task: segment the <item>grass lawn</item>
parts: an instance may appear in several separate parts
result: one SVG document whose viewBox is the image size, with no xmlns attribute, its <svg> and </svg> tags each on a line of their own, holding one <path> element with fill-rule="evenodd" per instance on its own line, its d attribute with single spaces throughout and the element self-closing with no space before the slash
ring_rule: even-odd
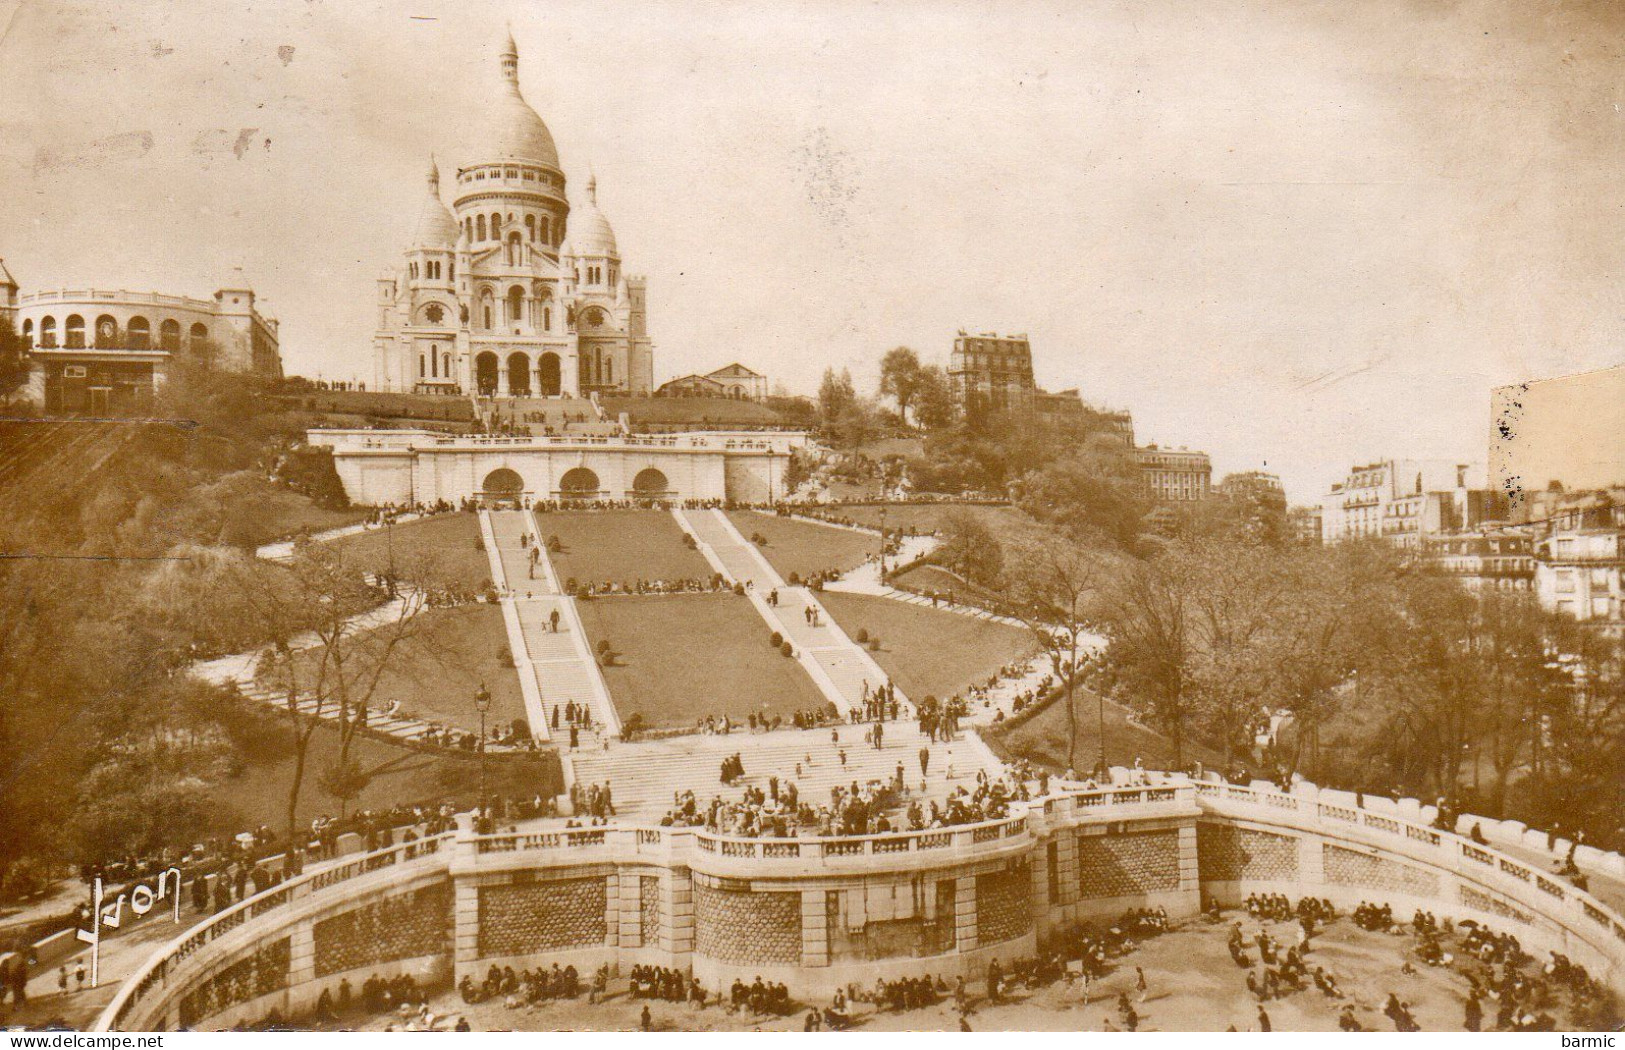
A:
<svg viewBox="0 0 1625 1050">
<path fill-rule="evenodd" d="M 385 808 L 398 803 L 434 802 L 447 797 L 470 801 L 479 791 L 479 756 L 422 751 L 368 736 L 358 736 L 351 752 L 374 777 L 351 808 Z M 263 823 L 280 830 L 286 825 L 286 804 L 294 764 L 290 749 L 284 744 L 274 756 L 256 752 L 244 772 L 226 783 L 220 825 L 209 832 L 232 833 Z M 491 791 L 507 795 L 556 794 L 561 790 L 562 777 L 556 752 L 550 750 L 531 755 L 488 755 L 487 776 Z M 321 726 L 312 738 L 299 807 L 299 818 L 303 823 L 320 814 L 339 814 L 339 802 L 323 792 L 319 784 L 320 773 L 337 759 L 339 737 L 336 728 Z"/>
<path fill-rule="evenodd" d="M 788 579 L 792 572 L 804 578 L 814 573 L 832 569 L 845 572 L 862 564 L 868 556 L 879 553 L 879 538 L 859 532 L 748 511 L 727 511 L 728 515 L 746 541 L 758 532 L 768 540 L 760 549 L 780 575 Z"/>
<path fill-rule="evenodd" d="M 962 692 L 973 684 L 983 683 L 1003 665 L 1024 659 L 1037 650 L 1030 634 L 1024 629 L 875 596 L 826 591 L 817 596 L 837 622 L 854 639 L 861 628 L 880 640 L 881 648 L 871 654 L 904 693 L 917 701 L 929 695 L 945 698 Z"/>
<path fill-rule="evenodd" d="M 539 533 L 544 539 L 557 535 L 564 549 L 550 555 L 561 584 L 573 577 L 583 584 L 615 581 L 701 579 L 712 577 L 713 571 L 700 553 L 684 546 L 684 533 L 669 512 L 652 510 L 609 510 L 546 513 L 537 515 Z"/>
<path fill-rule="evenodd" d="M 473 698 L 482 681 L 493 696 L 486 724 L 497 725 L 526 717 L 517 672 L 501 660 L 508 647 L 501 609 L 496 605 L 473 604 L 424 610 L 410 624 L 410 636 L 397 644 L 372 696 L 372 708 L 382 710 L 398 697 L 403 715 L 477 731 L 480 725 Z M 298 656 L 304 678 L 311 677 L 320 658 L 313 651 Z M 375 665 L 374 659 L 361 660 L 357 675 L 366 675 Z M 371 639 L 361 639 L 361 646 L 386 644 L 376 631 Z"/>
<path fill-rule="evenodd" d="M 292 490 L 267 484 L 259 502 L 263 515 L 252 539 L 255 545 L 274 542 L 307 533 L 313 534 L 356 523 L 365 519 L 369 511 L 363 508 L 349 508 L 337 510 L 320 507 L 307 497 Z"/>
<path fill-rule="evenodd" d="M 928 594 L 935 591 L 945 599 L 952 594 L 956 602 L 966 603 L 987 602 L 998 600 L 1000 596 L 983 588 L 972 585 L 941 568 L 930 564 L 921 564 L 895 577 L 892 582 L 901 589 Z"/>
<path fill-rule="evenodd" d="M 583 624 L 595 651 L 601 639 L 607 639 L 619 656 L 614 666 L 603 669 L 606 683 L 623 721 L 638 712 L 650 726 L 687 726 L 708 715 L 727 716 L 740 723 L 752 712 L 789 717 L 793 711 L 823 708 L 825 699 L 798 663 L 767 647 L 770 630 L 746 599 L 725 593 L 669 596 L 603 598 L 577 603 Z"/>
<path fill-rule="evenodd" d="M 1062 771 L 1070 765 L 1082 772 L 1093 768 L 1099 752 L 1100 712 L 1097 695 L 1080 687 L 1075 696 L 1079 732 L 1075 763 L 1067 760 L 1069 729 L 1064 699 L 1056 702 L 1012 730 L 992 726 L 983 736 L 1002 758 L 1020 757 Z M 1166 736 L 1129 722 L 1127 709 L 1109 700 L 1105 703 L 1105 739 L 1108 764 L 1130 767 L 1138 756 L 1147 768 L 1168 769 L 1176 767 L 1173 745 Z M 1222 756 L 1212 750 L 1186 740 L 1182 766 L 1200 759 L 1210 769 L 1221 768 Z"/>
<path fill-rule="evenodd" d="M 833 517 L 849 519 L 856 523 L 876 528 L 880 527 L 881 511 L 885 511 L 885 524 L 888 529 L 911 528 L 920 533 L 930 533 L 941 527 L 945 521 L 957 515 L 968 516 L 984 523 L 998 536 L 1003 536 L 1014 530 L 1035 527 L 1036 523 L 1021 511 L 1009 506 L 962 504 L 874 504 L 830 507 L 823 510 Z"/>
<path fill-rule="evenodd" d="M 406 579 L 431 581 L 441 586 L 469 591 L 482 590 L 491 578 L 490 563 L 486 552 L 475 549 L 481 535 L 476 514 L 459 512 L 445 514 L 371 530 L 330 541 L 330 546 L 342 552 L 346 559 L 370 572 L 384 572 L 392 563 Z"/>
</svg>

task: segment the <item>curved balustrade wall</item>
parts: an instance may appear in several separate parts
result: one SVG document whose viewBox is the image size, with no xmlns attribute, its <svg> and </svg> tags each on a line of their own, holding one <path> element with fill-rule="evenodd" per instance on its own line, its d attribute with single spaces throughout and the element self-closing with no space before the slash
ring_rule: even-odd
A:
<svg viewBox="0 0 1625 1050">
<path fill-rule="evenodd" d="M 466 816 L 455 834 L 360 857 L 295 879 L 215 916 L 161 951 L 120 992 L 98 1023 L 103 1028 L 222 1027 L 275 1010 L 296 1017 L 341 980 L 406 972 L 442 986 L 466 974 L 481 980 L 489 966 L 655 964 L 683 968 L 712 989 L 760 975 L 805 996 L 821 996 L 849 982 L 916 974 L 979 976 L 994 956 L 1007 962 L 1031 954 L 1042 936 L 1091 917 L 1116 916 L 1129 907 L 1165 907 L 1173 917 L 1196 914 L 1202 890 L 1231 903 L 1254 891 L 1388 901 L 1509 928 L 1533 947 L 1553 947 L 1618 984 L 1625 926 L 1598 902 L 1513 860 L 1412 820 L 1333 803 L 1336 796 L 1176 781 L 1165 786 L 1054 793 L 1004 820 L 944 829 L 851 838 L 743 839 L 686 828 L 614 827 L 474 835 Z"/>
</svg>

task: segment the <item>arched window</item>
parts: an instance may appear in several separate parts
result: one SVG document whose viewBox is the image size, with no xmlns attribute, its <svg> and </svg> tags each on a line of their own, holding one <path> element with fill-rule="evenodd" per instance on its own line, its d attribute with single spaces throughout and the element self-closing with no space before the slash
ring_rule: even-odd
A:
<svg viewBox="0 0 1625 1050">
<path fill-rule="evenodd" d="M 180 324 L 172 318 L 161 323 L 160 336 L 162 349 L 173 352 L 180 350 Z"/>
<path fill-rule="evenodd" d="M 57 344 L 57 325 L 54 317 L 46 316 L 41 320 L 40 329 L 40 346 L 44 348 L 54 348 Z"/>
<path fill-rule="evenodd" d="M 501 240 L 501 217 L 499 213 L 492 213 L 489 220 L 489 232 L 491 240 Z"/>
<path fill-rule="evenodd" d="M 552 328 L 551 321 L 551 311 L 550 307 L 544 307 L 542 312 L 543 320 L 543 329 L 550 332 Z"/>
<path fill-rule="evenodd" d="M 76 314 L 68 316 L 65 327 L 65 346 L 72 349 L 83 348 L 85 344 L 85 323 L 82 316 Z"/>
<path fill-rule="evenodd" d="M 95 327 L 95 347 L 103 349 L 117 348 L 120 344 L 118 323 L 115 318 L 106 314 L 98 316 Z"/>
<path fill-rule="evenodd" d="M 495 321 L 494 312 L 494 300 L 491 292 L 487 289 L 482 296 L 481 309 L 484 330 L 493 330 Z"/>
<path fill-rule="evenodd" d="M 525 221 L 527 232 L 527 239 L 533 243 L 536 239 L 536 220 L 534 215 L 526 215 Z"/>
<path fill-rule="evenodd" d="M 439 378 L 439 356 L 437 346 L 431 344 L 428 356 L 431 376 Z"/>
<path fill-rule="evenodd" d="M 550 245 L 552 244 L 551 233 L 550 220 L 548 216 L 543 216 L 540 218 L 539 231 L 539 237 L 541 241 Z"/>
<path fill-rule="evenodd" d="M 416 262 L 409 262 L 409 279 L 416 280 L 418 276 L 418 266 Z"/>
<path fill-rule="evenodd" d="M 130 349 L 141 350 L 149 349 L 151 345 L 150 328 L 150 323 L 145 317 L 138 316 L 131 318 L 127 326 L 127 344 Z"/>
<path fill-rule="evenodd" d="M 209 338 L 209 332 L 206 326 L 201 323 L 196 323 L 191 326 L 189 334 L 189 339 L 193 349 L 197 349 L 201 344 L 206 343 Z"/>
<path fill-rule="evenodd" d="M 28 350 L 32 345 L 32 339 L 34 327 L 34 323 L 32 319 L 24 319 L 22 330 L 22 336 L 23 348 Z"/>
<path fill-rule="evenodd" d="M 419 362 L 419 373 L 421 379 L 426 375 L 425 364 L 425 357 L 420 353 Z"/>
<path fill-rule="evenodd" d="M 613 358 L 607 358 L 605 361 L 605 382 L 613 385 L 614 379 Z"/>
<path fill-rule="evenodd" d="M 447 280 L 454 280 L 455 276 L 455 260 L 448 260 L 447 267 Z"/>
<path fill-rule="evenodd" d="M 509 291 L 507 297 L 508 320 L 515 324 L 521 323 L 523 316 L 523 303 L 524 291 L 522 287 L 515 285 Z"/>
<path fill-rule="evenodd" d="M 482 241 L 486 239 L 486 220 L 484 215 L 479 215 L 476 221 L 477 234 L 476 239 Z"/>
<path fill-rule="evenodd" d="M 442 354 L 442 377 L 450 379 L 452 376 L 451 355 L 449 351 Z"/>
</svg>

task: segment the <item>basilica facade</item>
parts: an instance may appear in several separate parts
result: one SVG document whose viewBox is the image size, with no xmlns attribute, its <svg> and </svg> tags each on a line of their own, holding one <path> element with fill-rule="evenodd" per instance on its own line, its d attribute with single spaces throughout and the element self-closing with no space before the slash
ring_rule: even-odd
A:
<svg viewBox="0 0 1625 1050">
<path fill-rule="evenodd" d="M 597 203 L 596 179 L 588 180 L 585 195 L 571 205 L 552 134 L 520 93 L 517 48 L 510 35 L 505 40 L 477 159 L 456 171 L 450 208 L 445 204 L 438 167 L 431 160 L 425 195 L 402 264 L 379 281 L 374 388 L 385 391 L 512 396 L 646 395 L 652 390 L 652 345 L 647 333 L 644 280 L 624 274 L 613 229 Z"/>
</svg>

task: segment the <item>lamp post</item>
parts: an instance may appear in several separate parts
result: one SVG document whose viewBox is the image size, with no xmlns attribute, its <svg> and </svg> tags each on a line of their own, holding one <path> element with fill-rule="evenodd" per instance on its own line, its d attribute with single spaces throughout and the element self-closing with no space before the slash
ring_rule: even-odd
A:
<svg viewBox="0 0 1625 1050">
<path fill-rule="evenodd" d="M 482 680 L 475 696 L 475 704 L 480 716 L 479 762 L 480 766 L 480 806 L 484 805 L 487 789 L 486 766 L 485 754 L 486 748 L 486 716 L 491 703 L 491 694 Z"/>
<path fill-rule="evenodd" d="M 886 570 L 885 560 L 886 556 L 886 522 L 887 508 L 883 504 L 880 510 L 880 542 L 879 567 L 880 583 L 884 586 Z"/>
</svg>

